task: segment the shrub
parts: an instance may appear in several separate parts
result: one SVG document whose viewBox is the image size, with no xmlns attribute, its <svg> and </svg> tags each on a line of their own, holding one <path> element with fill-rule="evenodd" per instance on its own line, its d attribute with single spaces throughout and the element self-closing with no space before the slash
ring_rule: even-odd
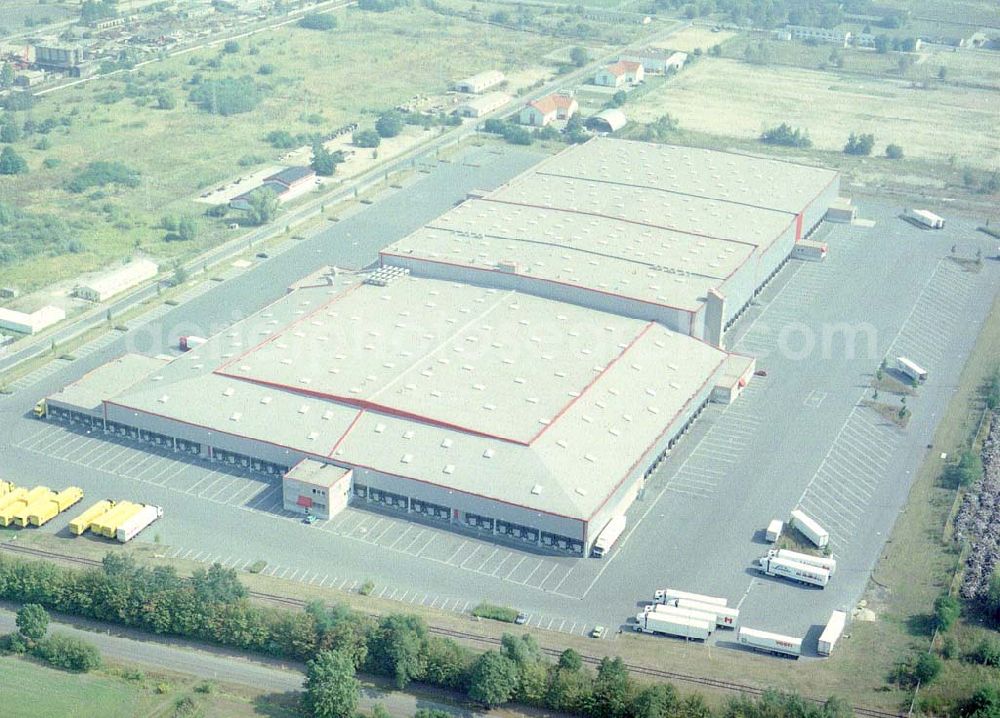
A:
<svg viewBox="0 0 1000 718">
<path fill-rule="evenodd" d="M 534 138 L 533 134 L 526 128 L 518 125 L 508 125 L 504 128 L 503 137 L 508 143 L 516 145 L 532 145 Z"/>
<path fill-rule="evenodd" d="M 275 65 L 269 63 L 265 63 L 260 65 L 257 72 L 261 75 L 269 75 L 273 74 L 276 70 Z"/>
<path fill-rule="evenodd" d="M 337 27 L 337 20 L 334 15 L 327 13 L 308 13 L 299 20 L 298 25 L 303 28 L 318 30 L 331 30 Z"/>
<path fill-rule="evenodd" d="M 949 595 L 945 594 L 936 599 L 934 605 L 934 611 L 935 621 L 938 629 L 943 632 L 948 631 L 960 614 L 960 605 L 957 599 Z"/>
<path fill-rule="evenodd" d="M 301 144 L 300 140 L 285 130 L 275 130 L 268 133 L 265 138 L 267 142 L 277 149 L 289 149 L 297 147 Z"/>
<path fill-rule="evenodd" d="M 117 184 L 124 187 L 134 188 L 139 185 L 139 172 L 119 162 L 98 161 L 87 164 L 66 186 L 67 190 L 74 193 L 82 193 L 93 187 L 103 187 L 110 184 Z"/>
<path fill-rule="evenodd" d="M 983 638 L 969 656 L 970 659 L 977 663 L 988 666 L 1000 666 L 1000 645 L 994 640 L 990 638 Z"/>
<path fill-rule="evenodd" d="M 251 111 L 263 100 L 261 90 L 250 77 L 234 78 L 230 77 L 217 80 L 207 80 L 200 83 L 190 92 L 189 99 L 205 112 L 227 116 Z"/>
<path fill-rule="evenodd" d="M 239 52 L 240 46 L 238 42 L 234 40 L 229 40 L 224 43 L 223 51 L 228 54 L 235 54 Z"/>
<path fill-rule="evenodd" d="M 369 148 L 376 148 L 380 145 L 381 137 L 375 130 L 362 130 L 354 133 L 352 137 L 352 143 L 358 147 Z"/>
<path fill-rule="evenodd" d="M 510 608 L 498 606 L 486 603 L 480 603 L 471 612 L 473 616 L 511 623 L 513 623 L 519 614 L 518 610 Z"/>
<path fill-rule="evenodd" d="M 101 666 L 101 657 L 95 646 L 88 642 L 67 634 L 57 632 L 50 637 L 39 642 L 34 651 L 35 655 L 42 660 L 54 666 L 73 671 L 86 672 Z"/>
<path fill-rule="evenodd" d="M 167 110 L 174 109 L 176 105 L 176 100 L 173 95 L 173 94 L 165 90 L 159 91 L 156 96 L 157 104 L 157 109 Z"/>
<path fill-rule="evenodd" d="M 386 138 L 394 137 L 400 134 L 403 128 L 403 122 L 398 112 L 388 112 L 378 118 L 375 125 L 375 129 L 379 136 Z"/>
<path fill-rule="evenodd" d="M 483 132 L 494 134 L 503 134 L 506 127 L 507 127 L 507 123 L 503 120 L 495 118 L 490 118 L 485 121 L 482 128 Z"/>
<path fill-rule="evenodd" d="M 875 138 L 873 134 L 859 134 L 852 132 L 849 137 L 847 142 L 844 147 L 843 153 L 856 156 L 867 156 L 871 154 L 875 142 Z"/>
<path fill-rule="evenodd" d="M 922 684 L 927 684 L 932 682 L 940 673 L 942 666 L 942 661 L 936 654 L 930 653 L 922 653 L 917 660 L 913 668 L 913 676 Z"/>
<path fill-rule="evenodd" d="M 28 173 L 28 167 L 26 162 L 11 146 L 5 146 L 0 153 L 0 175 L 13 175 Z"/>
<path fill-rule="evenodd" d="M 761 135 L 760 140 L 766 144 L 803 148 L 811 147 L 812 143 L 807 131 L 792 127 L 786 123 L 782 123 L 781 125 L 767 130 Z"/>
<path fill-rule="evenodd" d="M 904 152 L 902 146 L 892 143 L 891 143 L 886 146 L 885 153 L 886 158 L 895 160 L 904 158 Z"/>
<path fill-rule="evenodd" d="M 374 582 L 370 579 L 366 579 L 359 589 L 359 594 L 365 596 L 370 595 L 373 591 L 375 587 Z"/>
</svg>

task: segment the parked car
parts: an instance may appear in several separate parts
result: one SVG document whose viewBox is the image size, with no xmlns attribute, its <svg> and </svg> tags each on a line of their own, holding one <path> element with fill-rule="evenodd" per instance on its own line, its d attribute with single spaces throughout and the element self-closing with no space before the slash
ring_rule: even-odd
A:
<svg viewBox="0 0 1000 718">
<path fill-rule="evenodd" d="M 522 625 L 526 623 L 528 618 L 525 613 L 521 612 L 515 617 L 514 623 L 518 625 Z"/>
<path fill-rule="evenodd" d="M 761 377 L 765 377 L 768 375 L 766 370 L 762 369 L 757 369 L 754 373 L 755 376 Z"/>
<path fill-rule="evenodd" d="M 591 638 L 599 639 L 603 638 L 606 634 L 607 630 L 605 626 L 597 625 L 592 630 L 590 634 Z"/>
<path fill-rule="evenodd" d="M 269 254 L 266 252 L 261 251 L 263 252 L 257 252 L 256 257 L 261 259 L 265 259 L 269 258 Z"/>
</svg>

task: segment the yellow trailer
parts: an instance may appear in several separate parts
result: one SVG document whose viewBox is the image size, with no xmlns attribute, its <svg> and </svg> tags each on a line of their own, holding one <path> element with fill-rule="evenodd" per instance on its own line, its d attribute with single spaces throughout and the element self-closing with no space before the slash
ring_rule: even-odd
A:
<svg viewBox="0 0 1000 718">
<path fill-rule="evenodd" d="M 28 493 L 27 489 L 16 487 L 6 494 L 0 497 L 0 512 L 12 504 L 23 500 Z"/>
<path fill-rule="evenodd" d="M 37 504 L 29 511 L 28 520 L 31 525 L 38 526 L 43 525 L 57 515 L 82 499 L 83 493 L 79 487 L 69 487 L 51 496 L 49 501 L 39 509 Z"/>
<path fill-rule="evenodd" d="M 110 500 L 105 499 L 97 502 L 85 510 L 79 515 L 70 521 L 69 526 L 70 531 L 75 535 L 81 535 L 91 528 L 92 524 L 98 521 L 115 506 L 115 502 Z"/>
<path fill-rule="evenodd" d="M 91 529 L 92 533 L 110 538 L 115 538 L 118 526 L 136 513 L 141 510 L 141 505 L 125 501 L 121 501 L 112 510 L 101 516 L 99 520 L 93 522 Z"/>
<path fill-rule="evenodd" d="M 7 527 L 14 521 L 14 517 L 33 503 L 47 494 L 51 493 L 48 487 L 38 486 L 26 492 L 21 498 L 6 505 L 0 512 L 0 526 Z"/>
<path fill-rule="evenodd" d="M 49 504 L 51 504 L 53 509 L 57 508 L 54 502 L 56 494 L 50 490 L 35 500 L 28 503 L 21 509 L 13 515 L 13 524 L 19 527 L 25 527 L 29 525 L 30 521 L 30 515 L 34 513 L 40 513 L 46 511 Z"/>
</svg>

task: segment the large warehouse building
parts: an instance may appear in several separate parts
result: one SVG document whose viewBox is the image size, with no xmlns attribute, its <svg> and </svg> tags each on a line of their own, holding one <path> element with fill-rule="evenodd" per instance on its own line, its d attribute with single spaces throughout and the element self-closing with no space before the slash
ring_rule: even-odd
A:
<svg viewBox="0 0 1000 718">
<path fill-rule="evenodd" d="M 382 252 L 382 263 L 408 268 L 415 275 L 502 287 L 656 322 L 720 346 L 724 331 L 789 257 L 795 244 L 811 235 L 839 194 L 839 174 L 830 170 L 725 152 L 600 138 L 570 149 L 543 162 L 496 191 L 468 201 Z"/>
<path fill-rule="evenodd" d="M 377 273 L 359 276 L 318 273 L 268 307 L 171 361 L 126 354 L 47 399 L 50 416 L 266 473 L 285 476 L 286 506 L 330 515 L 350 500 L 462 530 L 577 556 L 586 555 L 603 526 L 630 506 L 649 474 L 710 400 L 733 401 L 753 373 L 753 360 L 721 350 L 722 328 L 789 256 L 794 244 L 820 221 L 835 173 L 720 153 L 600 140 L 563 152 L 483 199 L 469 201 L 387 250 Z M 770 191 L 735 177 L 756 170 Z"/>
</svg>

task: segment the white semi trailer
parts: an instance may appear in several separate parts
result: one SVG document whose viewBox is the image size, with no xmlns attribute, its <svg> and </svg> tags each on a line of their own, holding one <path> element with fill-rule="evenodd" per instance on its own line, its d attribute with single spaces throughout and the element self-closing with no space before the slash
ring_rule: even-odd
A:
<svg viewBox="0 0 1000 718">
<path fill-rule="evenodd" d="M 659 589 L 654 592 L 654 601 L 657 603 L 664 603 L 682 598 L 689 599 L 709 604 L 723 606 L 727 606 L 727 599 L 703 595 L 667 588 L 665 589 Z"/>
<path fill-rule="evenodd" d="M 163 511 L 162 507 L 151 505 L 144 505 L 138 512 L 117 527 L 115 536 L 118 541 L 124 543 L 129 541 L 151 524 L 163 516 Z"/>
<path fill-rule="evenodd" d="M 943 218 L 928 210 L 908 208 L 904 212 L 904 217 L 925 227 L 932 229 L 940 229 L 944 228 L 945 222 Z"/>
<path fill-rule="evenodd" d="M 828 571 L 832 578 L 836 570 L 837 563 L 835 559 L 831 557 L 812 555 L 785 549 L 781 549 L 775 550 L 773 549 L 768 552 L 768 556 L 784 559 L 811 566 L 822 568 Z"/>
<path fill-rule="evenodd" d="M 906 357 L 901 356 L 897 358 L 897 369 L 904 374 L 913 380 L 919 382 L 927 381 L 928 371 L 921 367 L 911 360 Z"/>
<path fill-rule="evenodd" d="M 592 548 L 592 555 L 597 558 L 603 557 L 608 552 L 621 536 L 626 527 L 626 516 L 622 514 L 611 519 L 598 536 Z"/>
<path fill-rule="evenodd" d="M 682 608 L 668 604 L 651 604 L 644 607 L 643 612 L 648 613 L 654 612 L 664 616 L 671 616 L 708 622 L 710 626 L 710 634 L 716 626 L 716 615 L 711 612 Z"/>
<path fill-rule="evenodd" d="M 769 524 L 766 530 L 765 536 L 765 540 L 770 543 L 774 543 L 778 541 L 783 531 L 784 525 L 782 521 L 774 518 Z"/>
<path fill-rule="evenodd" d="M 709 621 L 688 618 L 651 611 L 638 614 L 636 617 L 635 632 L 654 633 L 684 638 L 688 640 L 698 640 L 705 641 L 710 636 L 711 628 Z"/>
<path fill-rule="evenodd" d="M 829 620 L 824 630 L 818 640 L 817 651 L 821 656 L 829 656 L 832 652 L 835 645 L 842 635 L 845 628 L 847 615 L 842 611 L 833 611 Z"/>
<path fill-rule="evenodd" d="M 827 546 L 829 542 L 829 534 L 820 524 L 800 510 L 796 509 L 791 512 L 789 523 L 820 549 Z"/>
<path fill-rule="evenodd" d="M 677 599 L 674 604 L 679 608 L 707 613 L 715 617 L 716 627 L 734 628 L 739 618 L 739 609 L 731 607 L 707 604 L 689 599 Z"/>
<path fill-rule="evenodd" d="M 737 636 L 738 643 L 753 649 L 774 654 L 791 656 L 797 659 L 801 654 L 801 639 L 744 627 L 740 627 Z"/>
<path fill-rule="evenodd" d="M 828 571 L 821 568 L 783 559 L 764 556 L 758 560 L 758 568 L 767 575 L 780 577 L 794 581 L 823 588 L 828 584 L 830 575 Z"/>
</svg>

